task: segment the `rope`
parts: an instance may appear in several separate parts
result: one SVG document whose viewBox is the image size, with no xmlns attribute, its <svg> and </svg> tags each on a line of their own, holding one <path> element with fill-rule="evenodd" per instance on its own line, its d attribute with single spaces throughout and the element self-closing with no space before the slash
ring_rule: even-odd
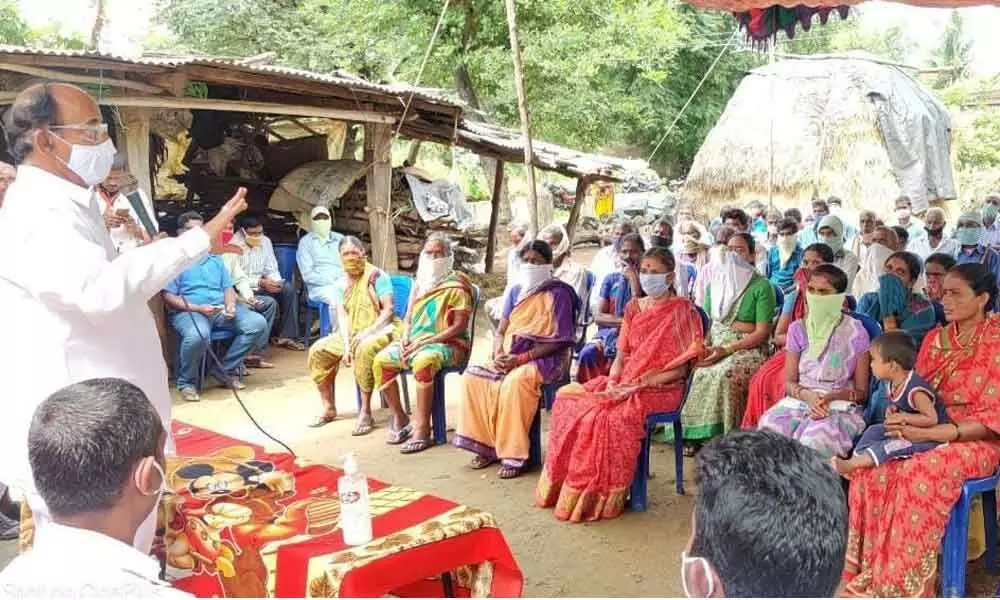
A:
<svg viewBox="0 0 1000 600">
<path fill-rule="evenodd" d="M 704 75 L 685 103 L 677 114 L 665 133 L 656 145 L 647 160 L 647 163 L 652 161 L 652 159 L 665 141 L 687 109 L 710 75 L 739 33 L 739 30 L 735 30 Z"/>
</svg>

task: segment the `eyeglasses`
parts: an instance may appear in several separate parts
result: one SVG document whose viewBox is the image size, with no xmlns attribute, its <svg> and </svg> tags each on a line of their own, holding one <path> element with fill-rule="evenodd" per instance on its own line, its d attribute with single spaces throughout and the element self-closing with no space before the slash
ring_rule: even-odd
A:
<svg viewBox="0 0 1000 600">
<path fill-rule="evenodd" d="M 103 122 L 98 123 L 94 123 L 70 125 L 50 125 L 48 129 L 57 130 L 72 130 L 82 132 L 84 140 L 91 142 L 97 142 L 102 141 L 108 137 L 108 124 Z"/>
</svg>

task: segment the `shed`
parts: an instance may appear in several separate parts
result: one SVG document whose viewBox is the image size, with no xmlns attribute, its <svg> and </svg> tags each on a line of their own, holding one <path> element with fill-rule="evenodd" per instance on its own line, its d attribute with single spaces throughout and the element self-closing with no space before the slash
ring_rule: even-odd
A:
<svg viewBox="0 0 1000 600">
<path fill-rule="evenodd" d="M 715 207 L 759 198 L 781 207 L 802 206 L 816 197 L 834 195 L 855 208 L 878 206 L 891 208 L 893 200 L 903 193 L 911 198 L 916 211 L 921 212 L 932 203 L 956 198 L 950 157 L 951 135 L 950 117 L 941 102 L 900 68 L 861 55 L 797 57 L 752 70 L 745 76 L 694 159 L 683 194 L 694 202 Z"/>
</svg>

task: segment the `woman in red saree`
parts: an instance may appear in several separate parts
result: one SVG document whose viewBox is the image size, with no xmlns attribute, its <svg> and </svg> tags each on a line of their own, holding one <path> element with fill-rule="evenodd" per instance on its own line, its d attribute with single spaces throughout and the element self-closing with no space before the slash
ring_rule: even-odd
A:
<svg viewBox="0 0 1000 600">
<path fill-rule="evenodd" d="M 1000 315 L 985 315 L 997 294 L 996 278 L 983 265 L 972 263 L 953 268 L 943 282 L 943 305 L 949 324 L 929 332 L 919 353 L 915 370 L 932 384 L 944 402 L 950 423 L 920 429 L 906 424 L 905 412 L 886 416 L 886 430 L 910 442 L 933 441 L 945 444 L 906 460 L 892 461 L 876 468 L 856 471 L 852 476 L 849 495 L 850 517 L 843 595 L 855 597 L 935 597 L 938 556 L 950 512 L 966 480 L 991 475 L 1000 463 L 1000 387 L 993 379 L 1000 365 Z"/>
<path fill-rule="evenodd" d="M 750 380 L 747 405 L 743 415 L 740 427 L 744 429 L 756 429 L 761 416 L 786 395 L 785 382 L 785 352 L 777 351 L 761 367 Z M 773 342 L 777 349 L 783 349 L 788 328 L 795 321 L 803 319 L 806 311 L 805 292 L 811 269 L 821 264 L 833 264 L 834 254 L 830 247 L 820 242 L 809 246 L 804 250 L 800 268 L 795 272 L 796 290 L 786 294 L 774 335 Z"/>
<path fill-rule="evenodd" d="M 665 249 L 655 248 L 646 252 L 641 265 L 640 281 L 647 297 L 632 299 L 626 307 L 618 342 L 618 351 L 609 376 L 599 376 L 582 384 L 571 384 L 559 389 L 553 410 L 545 466 L 536 489 L 536 504 L 541 507 L 554 507 L 557 519 L 577 522 L 613 518 L 622 513 L 645 431 L 646 416 L 651 413 L 677 410 L 682 399 L 684 380 L 692 363 L 700 358 L 704 349 L 704 335 L 701 317 L 689 299 L 676 297 L 673 288 L 675 261 Z"/>
</svg>

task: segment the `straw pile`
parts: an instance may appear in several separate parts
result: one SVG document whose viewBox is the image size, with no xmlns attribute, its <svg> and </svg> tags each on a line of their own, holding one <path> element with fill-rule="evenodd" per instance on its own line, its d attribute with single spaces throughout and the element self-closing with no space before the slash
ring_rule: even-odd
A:
<svg viewBox="0 0 1000 600">
<path fill-rule="evenodd" d="M 768 198 L 773 146 L 774 202 L 779 207 L 801 206 L 818 196 L 836 195 L 855 208 L 863 206 L 885 211 L 902 192 L 912 197 L 915 204 L 954 196 L 947 142 L 948 115 L 931 94 L 899 69 L 858 56 L 787 60 L 754 70 L 744 78 L 696 156 L 683 189 L 684 200 L 713 209 L 728 204 Z M 895 167 L 885 141 L 886 134 L 897 149 Z M 911 161 L 910 171 L 900 171 L 900 156 Z M 919 160 L 921 168 L 915 182 L 913 165 Z"/>
</svg>

